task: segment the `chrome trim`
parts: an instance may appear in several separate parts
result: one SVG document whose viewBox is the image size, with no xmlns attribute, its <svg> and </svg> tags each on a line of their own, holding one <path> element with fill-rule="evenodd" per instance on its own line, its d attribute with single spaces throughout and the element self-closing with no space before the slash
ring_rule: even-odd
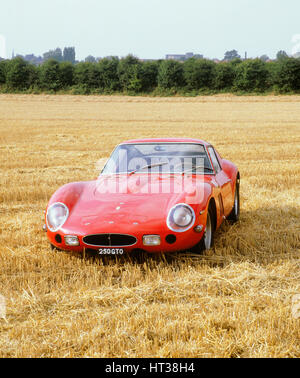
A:
<svg viewBox="0 0 300 378">
<path fill-rule="evenodd" d="M 218 175 L 216 174 L 220 172 L 223 171 L 223 168 L 220 162 L 215 149 L 212 145 L 207 145 L 209 146 L 206 146 L 207 153 L 209 156 L 211 165 L 214 170 L 216 175 Z M 218 162 L 220 169 L 220 171 L 218 172 L 217 173 L 213 164 L 212 159 L 210 155 L 210 152 L 208 151 L 209 147 L 210 149 L 211 147 L 214 152 L 216 158 Z"/>
<path fill-rule="evenodd" d="M 48 228 L 51 232 L 55 232 L 59 230 L 64 224 L 68 218 L 69 216 L 69 210 L 67 206 L 64 203 L 60 202 L 56 202 L 49 206 L 46 213 L 46 224 Z M 58 228 L 54 229 L 49 226 L 47 217 L 48 215 L 49 210 L 56 205 L 59 205 L 57 204 L 62 205 L 66 208 L 67 212 L 66 216 L 63 222 Z"/>
<path fill-rule="evenodd" d="M 79 246 L 80 244 L 79 239 L 77 235 L 64 235 L 64 241 L 66 245 L 71 246 Z M 78 243 L 75 244 L 71 244 L 68 242 L 66 241 L 70 238 L 76 238 L 76 242 Z"/>
<path fill-rule="evenodd" d="M 96 247 L 103 247 L 103 248 L 107 247 L 111 247 L 118 248 L 134 246 L 138 241 L 138 239 L 133 235 L 118 233 L 101 233 L 97 234 L 92 234 L 86 235 L 83 237 L 82 238 L 82 242 L 86 245 Z M 135 243 L 126 245 L 111 245 L 110 235 L 121 235 L 128 236 L 132 237 L 136 239 Z M 108 235 L 110 245 L 98 245 L 86 243 L 84 240 L 85 237 L 95 236 L 99 236 L 97 235 Z"/>
<path fill-rule="evenodd" d="M 193 227 L 195 223 L 196 218 L 194 210 L 190 205 L 184 203 L 181 203 L 177 204 L 170 209 L 167 217 L 167 221 L 166 222 L 169 229 L 174 232 L 181 233 L 187 231 Z M 191 223 L 189 226 L 183 227 L 181 228 L 183 229 L 175 229 L 171 227 L 170 222 L 170 215 L 173 209 L 180 206 L 184 206 L 190 209 L 192 213 L 193 218 Z M 178 227 L 180 227 L 179 225 Z"/>
<path fill-rule="evenodd" d="M 204 225 L 199 225 L 195 227 L 194 226 L 194 231 L 197 233 L 201 233 L 202 232 L 204 227 L 202 226 Z"/>
<path fill-rule="evenodd" d="M 156 234 L 154 235 L 155 234 L 151 234 L 147 235 L 143 235 L 143 245 L 148 246 L 157 246 L 161 245 L 161 236 Z M 156 237 L 158 241 L 159 238 L 159 244 L 146 244 L 145 242 L 145 238 L 148 237 Z"/>
</svg>

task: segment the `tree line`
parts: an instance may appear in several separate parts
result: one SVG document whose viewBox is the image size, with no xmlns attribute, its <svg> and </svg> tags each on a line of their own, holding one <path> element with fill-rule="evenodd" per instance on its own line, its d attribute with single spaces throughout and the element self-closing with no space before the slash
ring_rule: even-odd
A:
<svg viewBox="0 0 300 378">
<path fill-rule="evenodd" d="M 245 93 L 261 93 L 274 91 L 279 93 L 300 92 L 300 59 L 287 57 L 283 54 L 275 61 L 265 61 L 261 59 L 252 59 L 242 60 L 238 58 L 225 62 L 216 63 L 212 60 L 192 58 L 182 62 L 172 60 L 142 61 L 131 55 L 121 59 L 116 57 L 100 59 L 96 62 L 81 62 L 74 64 L 68 61 L 60 61 L 56 59 L 49 59 L 39 66 L 30 63 L 19 57 L 9 60 L 1 60 L 0 65 L 0 92 L 55 93 L 60 91 L 75 94 L 107 94 L 112 93 L 170 95 L 176 94 L 189 95 L 195 95 L 203 93 L 234 92 Z"/>
</svg>

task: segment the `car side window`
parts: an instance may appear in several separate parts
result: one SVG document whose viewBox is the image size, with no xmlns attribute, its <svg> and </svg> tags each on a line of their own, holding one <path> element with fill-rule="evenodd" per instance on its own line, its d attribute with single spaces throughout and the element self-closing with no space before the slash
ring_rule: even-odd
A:
<svg viewBox="0 0 300 378">
<path fill-rule="evenodd" d="M 213 165 L 216 172 L 217 173 L 221 171 L 222 169 L 220 165 L 217 157 L 213 148 L 214 147 L 208 147 L 208 149 L 211 159 Z"/>
</svg>

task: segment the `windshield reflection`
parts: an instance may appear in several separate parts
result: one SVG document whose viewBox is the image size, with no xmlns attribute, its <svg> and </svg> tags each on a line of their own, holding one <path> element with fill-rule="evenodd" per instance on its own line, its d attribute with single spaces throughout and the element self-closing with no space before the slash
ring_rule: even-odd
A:
<svg viewBox="0 0 300 378">
<path fill-rule="evenodd" d="M 153 174 L 154 173 L 182 173 L 187 172 L 195 174 L 214 173 L 206 151 L 203 145 L 191 143 L 142 143 L 140 144 L 121 144 L 116 148 L 102 171 L 102 174 L 141 173 Z"/>
</svg>

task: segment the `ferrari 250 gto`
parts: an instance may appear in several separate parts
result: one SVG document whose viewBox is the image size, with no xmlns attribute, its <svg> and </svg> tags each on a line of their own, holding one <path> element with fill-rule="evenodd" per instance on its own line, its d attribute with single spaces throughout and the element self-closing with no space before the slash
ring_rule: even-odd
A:
<svg viewBox="0 0 300 378">
<path fill-rule="evenodd" d="M 184 138 L 180 139 L 170 138 L 166 139 L 147 139 L 126 141 L 116 147 L 96 180 L 83 182 L 75 182 L 64 185 L 55 192 L 49 201 L 45 214 L 45 223 L 44 227 L 52 248 L 69 251 L 92 251 L 98 254 L 119 254 L 142 251 L 154 253 L 190 250 L 198 252 L 212 248 L 215 232 L 226 218 L 234 223 L 239 219 L 240 205 L 239 189 L 240 185 L 240 175 L 237 167 L 231 162 L 222 158 L 212 145 L 201 140 Z"/>
</svg>

